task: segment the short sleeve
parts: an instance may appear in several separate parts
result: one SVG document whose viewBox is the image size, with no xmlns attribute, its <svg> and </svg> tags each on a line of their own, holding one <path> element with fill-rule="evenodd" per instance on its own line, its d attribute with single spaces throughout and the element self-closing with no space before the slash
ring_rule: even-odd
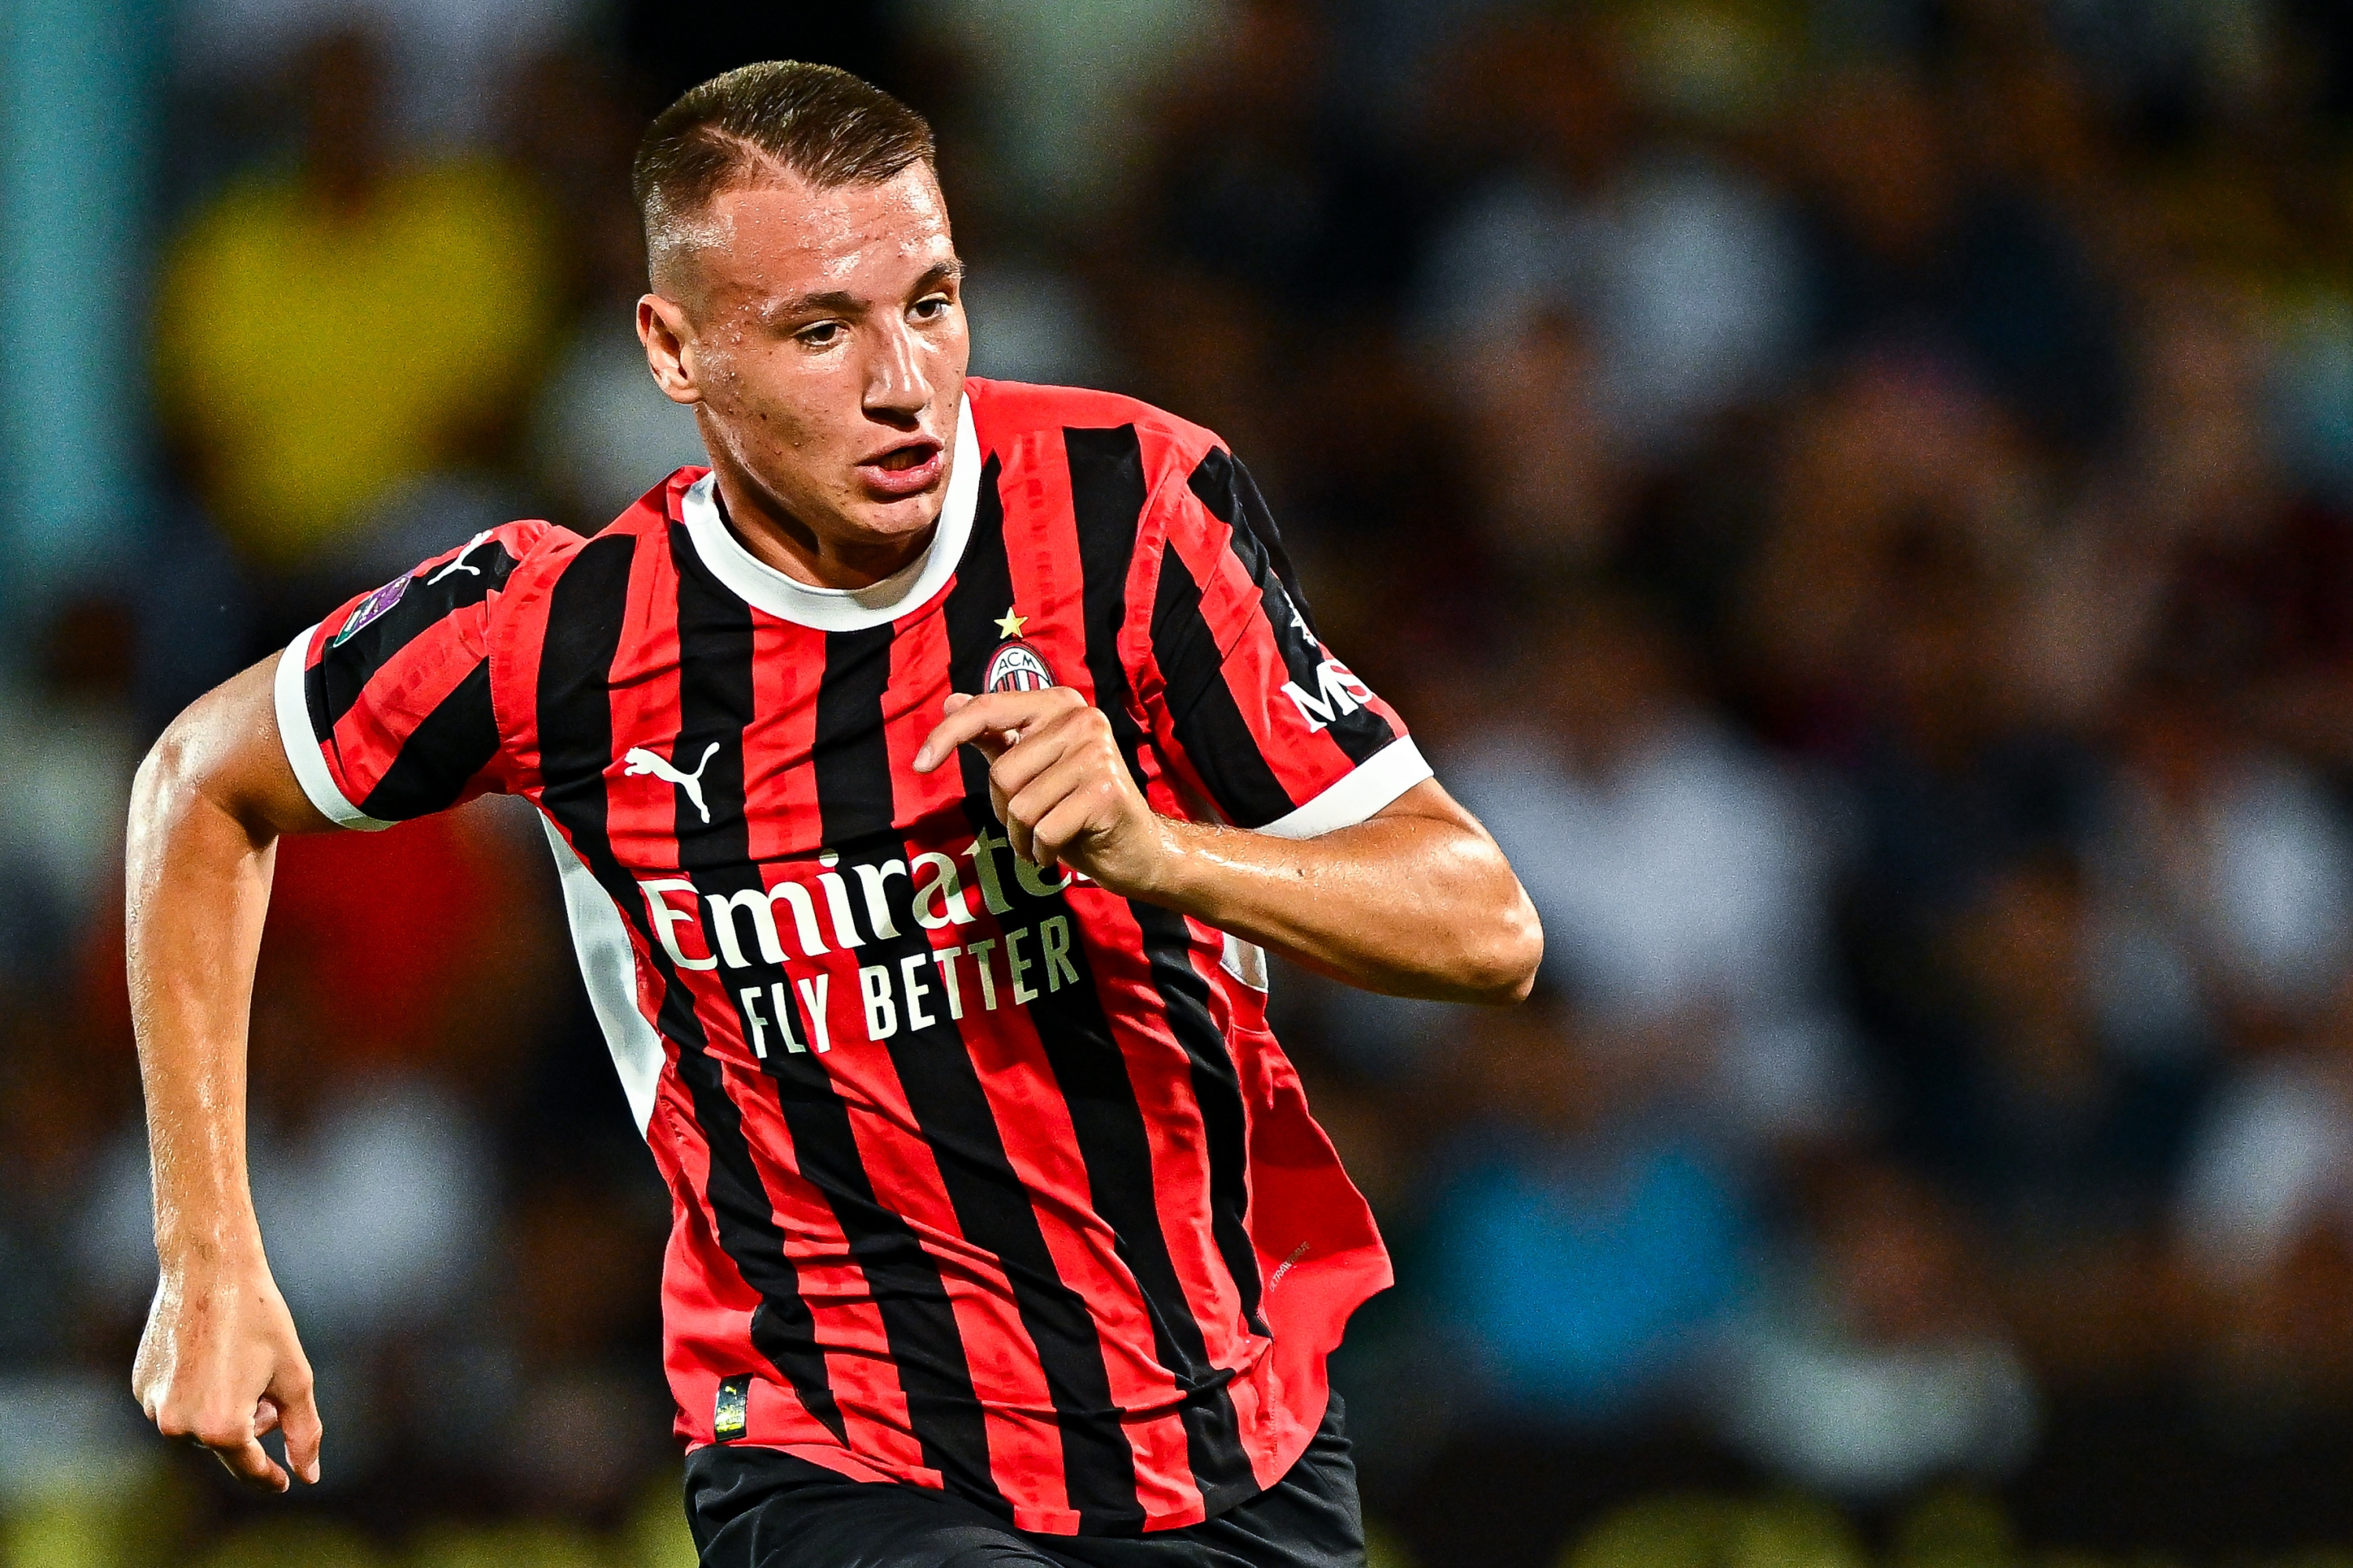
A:
<svg viewBox="0 0 2353 1568">
<path fill-rule="evenodd" d="M 1431 773 L 1398 715 L 1320 641 L 1271 515 L 1246 470 L 1222 449 L 1211 448 L 1181 483 L 1172 480 L 1155 501 L 1161 537 L 1151 599 L 1150 671 L 1138 683 L 1157 747 L 1176 772 L 1233 824 L 1293 838 L 1308 838 L 1366 820 Z"/>
<path fill-rule="evenodd" d="M 489 530 L 339 609 L 289 644 L 277 665 L 274 695 L 280 739 L 306 796 L 323 815 L 345 827 L 373 830 L 437 811 L 501 787 L 501 734 L 493 705 L 490 658 L 491 617 L 509 577 L 551 524 L 527 521 Z"/>
</svg>

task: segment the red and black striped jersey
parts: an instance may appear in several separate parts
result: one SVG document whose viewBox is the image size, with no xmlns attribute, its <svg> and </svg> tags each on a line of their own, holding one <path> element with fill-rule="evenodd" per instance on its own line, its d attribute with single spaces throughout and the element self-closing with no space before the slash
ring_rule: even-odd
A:
<svg viewBox="0 0 2353 1568">
<path fill-rule="evenodd" d="M 586 983 L 631 1104 L 676 1204 L 663 1277 L 666 1364 L 686 1442 L 774 1445 L 851 1477 L 954 1489 L 1033 1531 L 1096 1534 L 1180 1526 L 1221 1512 L 1275 1481 L 1301 1453 L 1326 1407 L 1325 1361 L 1354 1308 L 1391 1278 L 1384 1245 L 1266 1025 L 1261 955 L 1202 922 L 1015 859 L 992 812 L 981 758 L 919 776 L 911 761 L 953 692 L 1055 681 L 1101 707 L 1155 810 L 1303 838 L 1366 818 L 1430 773 L 1402 723 L 1320 642 L 1260 493 L 1208 431 L 1108 394 L 970 381 L 939 526 L 923 559 L 875 588 L 828 593 L 766 567 L 731 532 L 708 474 L 684 469 L 589 539 L 537 521 L 498 527 L 338 610 L 290 646 L 278 668 L 277 717 L 305 792 L 332 819 L 377 827 L 496 789 L 529 798 L 545 818 Z"/>
</svg>

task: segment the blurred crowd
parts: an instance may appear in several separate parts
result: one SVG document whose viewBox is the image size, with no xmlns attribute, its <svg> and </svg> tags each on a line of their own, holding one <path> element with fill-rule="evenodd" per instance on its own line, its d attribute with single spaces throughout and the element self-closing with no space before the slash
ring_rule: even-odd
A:
<svg viewBox="0 0 2353 1568">
<path fill-rule="evenodd" d="M 1281 972 L 1277 1026 L 1398 1255 L 1399 1287 L 1362 1312 L 1338 1362 L 1383 1564 L 2006 1563 L 2029 1549 L 2211 1559 L 2353 1543 L 2353 13 L 2336 0 L 949 0 L 887 5 L 560 0 L 183 0 L 154 160 L 151 372 L 157 505 L 118 559 L 47 590 L 0 684 L 0 1561 L 24 1563 L 673 1564 L 684 1548 L 653 1314 L 666 1208 L 578 989 L 538 834 L 515 803 L 282 847 L 253 1025 L 253 1182 L 275 1267 L 321 1373 L 328 1483 L 296 1504 L 253 1505 L 139 1429 L 126 1376 L 154 1268 L 117 890 L 130 770 L 177 707 L 355 593 L 498 521 L 540 514 L 588 533 L 699 450 L 691 419 L 652 388 L 630 323 L 644 269 L 626 172 L 639 128 L 677 90 L 749 58 L 819 58 L 867 74 L 933 117 L 969 282 L 976 374 L 1128 390 L 1220 431 L 1268 491 L 1332 647 L 1390 700 L 1515 861 L 1548 935 L 1538 997 L 1509 1012 L 1386 1001 Z"/>
</svg>

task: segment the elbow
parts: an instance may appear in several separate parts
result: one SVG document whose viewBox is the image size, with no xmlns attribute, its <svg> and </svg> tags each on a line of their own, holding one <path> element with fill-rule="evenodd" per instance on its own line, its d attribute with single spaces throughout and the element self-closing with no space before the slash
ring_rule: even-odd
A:
<svg viewBox="0 0 2353 1568">
<path fill-rule="evenodd" d="M 128 831 L 133 853 L 153 835 L 170 832 L 199 802 L 209 798 L 220 802 L 226 766 L 218 724 L 204 710 L 207 699 L 201 699 L 178 715 L 153 743 L 135 771 L 130 794 Z M 228 812 L 245 825 L 237 812 Z"/>
<path fill-rule="evenodd" d="M 131 789 L 126 830 L 126 851 L 134 877 L 140 865 L 152 857 L 162 838 L 184 814 L 199 772 L 186 732 L 185 715 L 154 741 L 136 769 Z"/>
<path fill-rule="evenodd" d="M 145 813 L 185 786 L 193 771 L 190 743 L 185 734 L 186 715 L 183 714 L 153 743 L 134 773 L 131 794 L 134 817 Z"/>
<path fill-rule="evenodd" d="M 1541 923 L 1524 889 L 1513 878 L 1509 903 L 1483 930 L 1482 938 L 1462 954 L 1457 980 L 1459 1000 L 1488 1005 L 1509 1005 L 1524 1001 L 1534 990 L 1545 948 Z"/>
</svg>

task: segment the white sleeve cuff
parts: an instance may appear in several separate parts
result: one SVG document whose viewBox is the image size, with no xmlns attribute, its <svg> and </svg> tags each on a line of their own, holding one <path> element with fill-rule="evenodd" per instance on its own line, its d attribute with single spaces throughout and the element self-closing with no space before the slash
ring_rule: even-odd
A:
<svg viewBox="0 0 2353 1568">
<path fill-rule="evenodd" d="M 1304 840 L 1366 821 L 1417 784 L 1435 775 L 1410 736 L 1399 736 L 1306 803 L 1257 831 L 1286 839 Z"/>
<path fill-rule="evenodd" d="M 297 779 L 309 800 L 323 816 L 343 827 L 369 831 L 382 830 L 394 824 L 368 816 L 345 798 L 329 770 L 311 726 L 304 694 L 309 644 L 320 628 L 315 625 L 296 637 L 280 656 L 274 677 L 275 713 L 281 743 Z"/>
</svg>

